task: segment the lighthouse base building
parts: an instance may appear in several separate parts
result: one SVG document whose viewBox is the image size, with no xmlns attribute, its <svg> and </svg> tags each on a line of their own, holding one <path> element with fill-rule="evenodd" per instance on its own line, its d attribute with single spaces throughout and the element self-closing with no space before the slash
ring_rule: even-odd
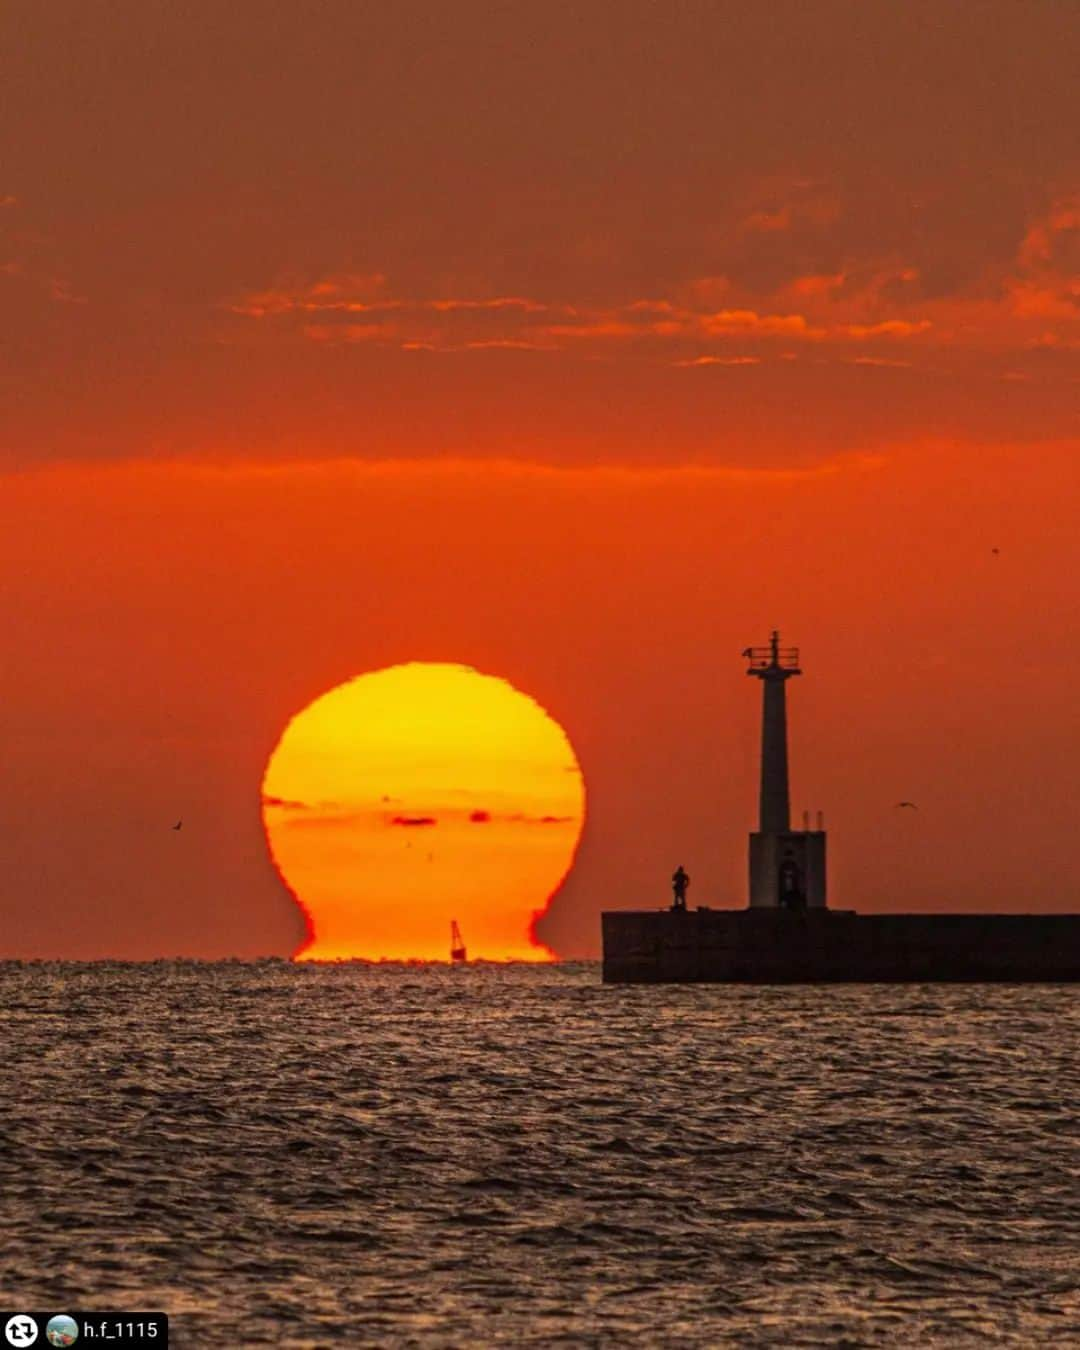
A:
<svg viewBox="0 0 1080 1350">
<path fill-rule="evenodd" d="M 786 718 L 786 682 L 800 673 L 797 649 L 782 647 L 775 631 L 766 647 L 746 649 L 747 673 L 761 681 L 763 692 L 759 826 L 749 837 L 749 894 L 746 909 L 688 908 L 678 895 L 671 907 L 642 911 L 607 911 L 602 916 L 604 982 L 936 982 L 943 981 L 1072 982 L 1080 980 L 1080 914 L 861 914 L 827 908 L 826 837 L 820 812 L 813 830 L 806 814 L 802 831 L 790 828 Z"/>
<path fill-rule="evenodd" d="M 795 908 L 822 909 L 826 907 L 826 837 L 824 829 L 813 831 L 807 829 L 799 832 L 752 832 L 749 846 L 750 906 L 755 909 Z"/>
</svg>

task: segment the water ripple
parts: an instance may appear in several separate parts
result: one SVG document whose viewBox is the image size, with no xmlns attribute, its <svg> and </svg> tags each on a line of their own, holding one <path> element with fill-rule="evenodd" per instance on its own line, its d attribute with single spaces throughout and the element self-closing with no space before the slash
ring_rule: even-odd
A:
<svg viewBox="0 0 1080 1350">
<path fill-rule="evenodd" d="M 506 1345 L 955 1346 L 1080 1344 L 1077 991 L 1065 986 L 601 988 L 596 966 L 436 968 L 163 962 L 141 965 L 1 964 L 0 1262 L 9 1306 L 163 1308 L 175 1318 L 177 1345 L 259 1344 L 295 1346 L 355 1345 Z"/>
</svg>

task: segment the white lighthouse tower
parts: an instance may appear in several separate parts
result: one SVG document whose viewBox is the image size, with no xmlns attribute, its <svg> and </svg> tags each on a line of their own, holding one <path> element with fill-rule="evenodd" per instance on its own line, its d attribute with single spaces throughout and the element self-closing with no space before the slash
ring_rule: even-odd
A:
<svg viewBox="0 0 1080 1350">
<path fill-rule="evenodd" d="M 742 654 L 749 662 L 748 674 L 762 681 L 763 693 L 759 827 L 749 839 L 750 908 L 826 908 L 826 840 L 824 828 L 811 831 L 808 826 L 801 831 L 791 831 L 790 822 L 786 714 L 786 681 L 801 674 L 797 648 L 781 648 L 778 631 L 772 632 L 768 647 L 748 648 Z"/>
</svg>

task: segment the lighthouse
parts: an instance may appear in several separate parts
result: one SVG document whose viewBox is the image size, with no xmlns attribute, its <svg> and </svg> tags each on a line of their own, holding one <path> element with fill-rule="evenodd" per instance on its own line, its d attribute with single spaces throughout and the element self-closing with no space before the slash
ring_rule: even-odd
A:
<svg viewBox="0 0 1080 1350">
<path fill-rule="evenodd" d="M 779 632 L 772 632 L 768 646 L 747 648 L 742 654 L 749 662 L 747 674 L 761 680 L 763 697 L 759 808 L 759 827 L 749 838 L 750 908 L 821 909 L 826 908 L 826 855 L 825 834 L 819 813 L 817 830 L 810 830 L 808 816 L 804 816 L 804 830 L 792 831 L 790 823 L 786 704 L 786 681 L 800 674 L 798 648 L 780 646 Z"/>
<path fill-rule="evenodd" d="M 899 983 L 941 981 L 1080 982 L 1080 913 L 859 913 L 853 909 L 829 909 L 826 902 L 826 839 L 819 812 L 817 829 L 791 829 L 787 754 L 786 689 L 789 680 L 801 674 L 798 649 L 782 646 L 779 633 L 773 631 L 767 646 L 746 649 L 747 673 L 761 681 L 763 702 L 758 828 L 749 837 L 749 907 L 740 908 L 687 907 L 684 883 L 676 892 L 677 904 L 663 908 L 606 910 L 602 915 L 604 983 L 747 982 L 774 984 L 822 982 L 868 982 Z M 681 868 L 673 880 L 686 882 Z"/>
</svg>

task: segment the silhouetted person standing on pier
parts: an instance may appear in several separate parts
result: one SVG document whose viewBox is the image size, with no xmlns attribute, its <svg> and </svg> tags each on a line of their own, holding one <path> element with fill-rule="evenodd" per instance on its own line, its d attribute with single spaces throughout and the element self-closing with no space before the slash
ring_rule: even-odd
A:
<svg viewBox="0 0 1080 1350">
<path fill-rule="evenodd" d="M 680 864 L 672 877 L 673 899 L 672 909 L 681 910 L 686 910 L 686 895 L 690 880 L 690 876 Z"/>
</svg>

